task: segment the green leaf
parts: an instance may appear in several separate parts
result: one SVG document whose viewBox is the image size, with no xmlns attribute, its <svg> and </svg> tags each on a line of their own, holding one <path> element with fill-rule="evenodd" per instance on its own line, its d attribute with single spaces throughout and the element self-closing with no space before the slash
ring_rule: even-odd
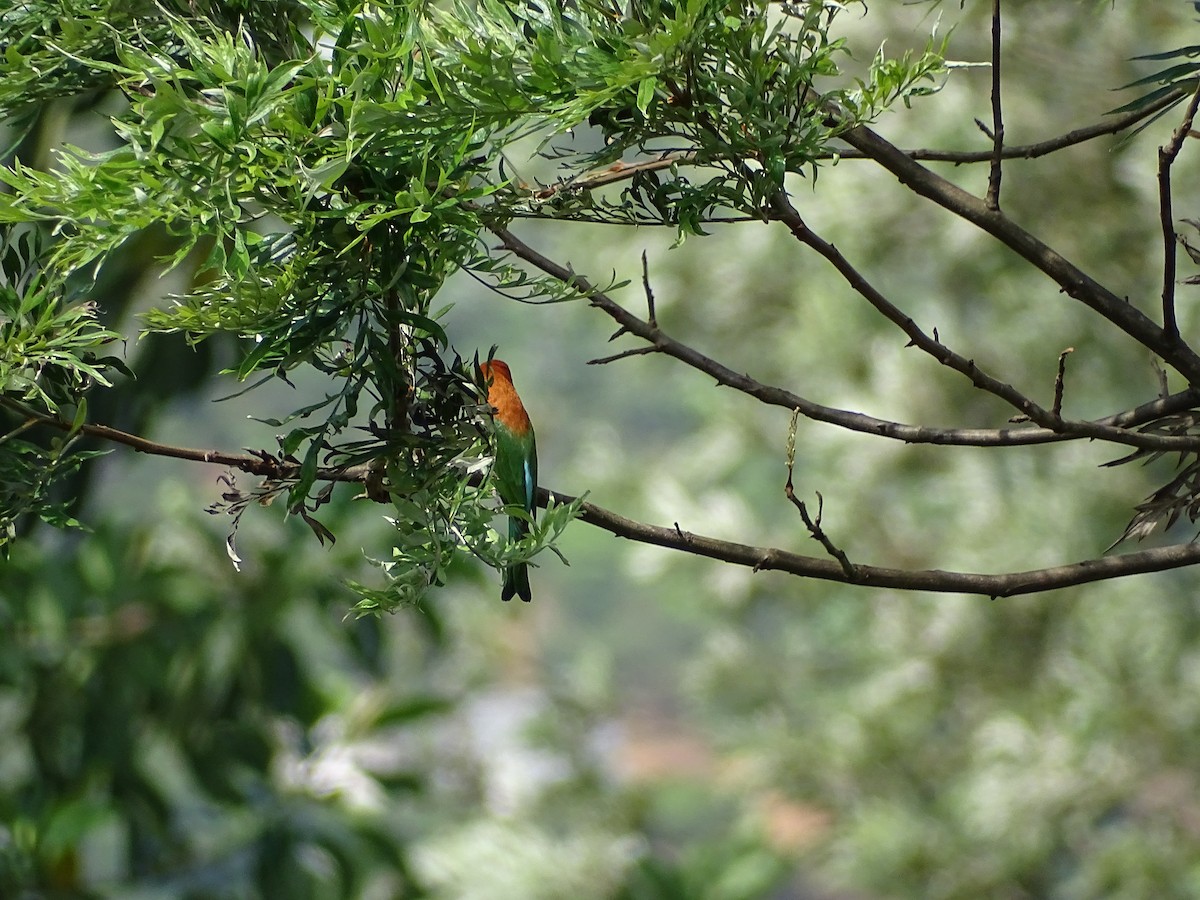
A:
<svg viewBox="0 0 1200 900">
<path fill-rule="evenodd" d="M 649 77 L 644 79 L 639 83 L 637 92 L 636 103 L 637 108 L 644 117 L 648 115 L 648 111 L 651 103 L 654 97 L 657 85 L 657 79 Z"/>
</svg>

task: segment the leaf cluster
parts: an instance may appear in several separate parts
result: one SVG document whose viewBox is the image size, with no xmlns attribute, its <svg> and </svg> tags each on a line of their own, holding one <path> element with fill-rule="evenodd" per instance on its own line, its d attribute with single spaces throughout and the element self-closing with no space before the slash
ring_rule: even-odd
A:
<svg viewBox="0 0 1200 900">
<path fill-rule="evenodd" d="M 683 235 L 703 233 L 703 223 L 731 211 L 759 217 L 786 174 L 811 172 L 839 129 L 873 118 L 895 101 L 926 93 L 944 61 L 932 42 L 919 58 L 888 59 L 880 50 L 866 78 L 851 83 L 842 78 L 838 58 L 847 54 L 846 42 L 832 33 L 843 4 L 640 0 L 627 9 L 617 4 L 582 4 L 578 8 L 490 3 L 460 8 L 437 20 L 447 60 L 465 74 L 467 96 L 484 109 L 515 93 L 525 117 L 525 132 L 541 137 L 541 155 L 556 162 L 565 173 L 547 189 L 534 190 L 517 179 L 493 199 L 503 213 L 585 221 L 672 225 Z M 645 156 L 678 159 L 669 169 L 650 167 L 636 170 L 615 200 L 591 189 L 586 174 L 606 165 L 618 169 L 631 159 Z M 836 126 L 827 115 L 833 106 L 848 113 Z M 684 168 L 698 168 L 699 179 L 682 173 Z"/>
<path fill-rule="evenodd" d="M 1200 518 L 1200 454 L 1186 451 L 1177 453 L 1175 474 L 1162 486 L 1136 507 L 1134 515 L 1116 544 L 1131 538 L 1141 540 L 1155 532 L 1168 530 L 1182 517 L 1194 525 Z M 1138 429 L 1140 433 L 1177 436 L 1200 434 L 1200 414 L 1189 412 L 1162 417 Z M 1105 464 L 1116 466 L 1136 461 L 1149 465 L 1167 454 L 1163 451 L 1139 450 Z"/>
<path fill-rule="evenodd" d="M 94 385 L 110 386 L 112 371 L 127 371 L 118 357 L 98 355 L 120 336 L 98 323 L 94 303 L 69 300 L 64 285 L 44 277 L 38 257 L 45 238 L 37 228 L 7 226 L 0 229 L 0 405 L 16 413 L 17 423 L 0 440 L 0 552 L 7 553 L 16 534 L 16 522 L 24 516 L 34 516 L 57 526 L 76 524 L 53 493 L 53 486 L 96 452 L 80 452 L 73 437 L 87 416 L 86 393 Z M 28 439 L 27 434 L 37 415 L 61 415 L 73 423 L 70 432 L 42 444 Z"/>
<path fill-rule="evenodd" d="M 1165 51 L 1133 57 L 1136 61 L 1172 62 L 1164 68 L 1124 85 L 1121 89 L 1136 88 L 1151 88 L 1140 96 L 1111 111 L 1117 113 L 1141 109 L 1165 98 L 1180 87 L 1195 89 L 1200 73 L 1200 45 L 1188 45 Z M 1139 131 L 1166 113 L 1170 105 L 1154 115 L 1139 127 Z"/>
<path fill-rule="evenodd" d="M 518 215 L 665 223 L 692 234 L 724 209 L 757 215 L 787 173 L 810 169 L 836 133 L 825 111 L 834 103 L 864 121 L 894 101 L 918 94 L 941 60 L 932 48 L 916 61 L 876 59 L 866 80 L 844 84 L 836 61 L 846 45 L 831 32 L 842 5 L 814 2 L 780 6 L 763 0 L 639 0 L 627 8 L 614 2 L 349 2 L 297 0 L 250 4 L 208 2 L 76 3 L 70 21 L 55 20 L 19 34 L 39 2 L 0 17 L 9 44 L 0 81 L 0 119 L 18 131 L 34 102 L 106 90 L 113 131 L 109 150 L 61 146 L 48 170 L 18 156 L 0 170 L 0 226 L 47 228 L 55 237 L 40 252 L 37 288 L 55 293 L 98 273 L 124 245 L 153 229 L 171 238 L 160 267 L 195 272 L 183 289 L 141 317 L 146 334 L 183 333 L 193 342 L 222 334 L 239 342 L 235 375 L 254 384 L 308 367 L 327 379 L 325 396 L 269 423 L 281 429 L 277 457 L 300 466 L 286 489 L 289 509 L 323 532 L 310 514 L 328 498 L 320 476 L 377 461 L 400 535 L 395 560 L 415 590 L 439 582 L 454 552 L 467 551 L 496 562 L 482 523 L 493 512 L 478 484 L 482 417 L 473 374 L 454 355 L 434 301 L 449 275 L 460 268 L 525 300 L 544 303 L 580 295 L 569 286 L 525 274 L 479 240 L 483 227 Z M 683 153 L 701 175 L 693 182 L 680 168 L 633 177 L 616 201 L 572 183 L 597 167 L 666 152 Z M 56 370 L 103 386 L 80 341 L 96 339 L 82 303 L 38 320 L 48 340 L 67 342 Z M 566 167 L 565 187 L 541 198 L 507 170 L 506 155 L 530 135 L 541 141 L 540 155 Z M 5 392 L 26 392 L 29 367 L 15 343 L 0 364 Z"/>
</svg>

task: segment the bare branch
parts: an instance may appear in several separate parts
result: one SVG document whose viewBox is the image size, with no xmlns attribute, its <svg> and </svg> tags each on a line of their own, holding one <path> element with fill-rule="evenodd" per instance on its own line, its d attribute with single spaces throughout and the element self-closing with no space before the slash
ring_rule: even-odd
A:
<svg viewBox="0 0 1200 900">
<path fill-rule="evenodd" d="M 604 365 L 634 356 L 647 355 L 660 352 L 657 346 L 652 345 L 648 346 L 642 346 L 623 351 L 606 357 L 596 358 L 587 361 L 587 365 Z"/>
<path fill-rule="evenodd" d="M 540 270 L 574 287 L 594 306 L 605 312 L 622 326 L 617 333 L 630 333 L 651 343 L 659 351 L 713 377 L 717 383 L 743 392 L 765 404 L 800 410 L 805 417 L 858 432 L 918 444 L 994 447 L 1039 444 L 1082 438 L 1098 438 L 1147 449 L 1170 450 L 1200 450 L 1200 437 L 1143 434 L 1126 430 L 1173 412 L 1179 412 L 1200 404 L 1200 389 L 1190 389 L 1093 422 L 1061 422 L 1058 428 L 962 429 L 909 425 L 819 404 L 784 389 L 764 384 L 731 369 L 638 318 L 573 271 L 538 252 L 504 228 L 494 224 L 489 227 L 505 248 Z"/>
<path fill-rule="evenodd" d="M 902 184 L 990 234 L 1056 282 L 1067 295 L 1083 303 L 1112 322 L 1137 341 L 1158 354 L 1191 383 L 1200 383 L 1200 356 L 1188 346 L 1169 338 L 1161 328 L 1126 300 L 1113 293 L 999 211 L 989 209 L 984 201 L 962 189 L 906 156 L 903 152 L 866 126 L 854 126 L 840 136 L 894 174 Z"/>
<path fill-rule="evenodd" d="M 930 338 L 913 319 L 876 289 L 836 248 L 813 231 L 782 192 L 778 192 L 771 198 L 775 218 L 787 226 L 796 239 L 812 248 L 835 268 L 845 281 L 886 318 L 898 326 L 909 338 L 909 345 L 919 348 L 942 364 L 968 377 L 974 386 L 997 396 L 1037 423 L 1058 430 L 1058 419 L 1011 386 L 984 372 L 974 361 L 954 352 L 938 339 L 936 328 Z"/>
<path fill-rule="evenodd" d="M 932 570 L 905 570 L 855 564 L 852 579 L 838 560 L 809 557 L 787 551 L 725 541 L 685 531 L 676 522 L 671 528 L 644 524 L 585 501 L 581 505 L 581 520 L 617 536 L 747 567 L 756 571 L 773 570 L 810 578 L 880 588 L 972 594 L 995 598 L 1035 593 L 1122 577 L 1200 564 L 1200 543 L 1180 544 L 1111 557 L 1103 557 L 1050 568 L 1003 574 L 982 574 Z M 554 492 L 555 502 L 570 503 L 576 498 Z M 539 503 L 544 505 L 550 493 L 539 488 Z"/>
<path fill-rule="evenodd" d="M 1166 109 L 1188 95 L 1185 89 L 1178 89 L 1165 95 L 1147 106 L 1101 122 L 1079 128 L 1047 140 L 1025 145 L 1005 146 L 1002 151 L 1002 159 L 1035 159 L 1102 136 L 1118 133 Z M 957 165 L 990 162 L 995 156 L 994 148 L 982 151 L 970 151 L 931 149 L 922 149 L 901 150 L 910 159 L 919 161 L 952 163 Z M 873 157 L 862 151 L 856 149 L 837 154 L 844 159 L 869 159 Z M 991 140 L 995 138 L 986 127 L 982 127 Z"/>
<path fill-rule="evenodd" d="M 980 369 L 973 360 L 954 352 L 938 339 L 936 328 L 931 338 L 902 310 L 890 301 L 858 272 L 835 247 L 811 230 L 781 191 L 772 198 L 775 217 L 787 226 L 797 239 L 813 249 L 833 265 L 845 281 L 910 338 L 910 345 L 918 347 L 942 364 L 966 376 L 974 386 L 995 395 L 1011 405 L 1022 415 L 1053 432 L 1073 435 L 1141 447 L 1148 438 L 1153 443 L 1183 441 L 1169 449 L 1187 449 L 1184 444 L 1200 445 L 1200 438 L 1140 434 L 1091 422 L 1063 420 L 1060 415 L 1042 407 L 1013 387 Z M 1159 444 L 1159 449 L 1168 449 L 1165 444 Z"/>
<path fill-rule="evenodd" d="M 1181 151 L 1183 143 L 1191 131 L 1200 101 L 1200 83 L 1191 98 L 1182 121 L 1176 129 L 1167 145 L 1158 149 L 1158 178 L 1160 201 L 1160 218 L 1163 235 L 1163 249 L 1164 255 L 1162 296 L 1163 326 L 1168 339 L 1178 342 L 1179 334 L 1175 308 L 1176 259 L 1178 239 L 1174 226 L 1172 205 L 1171 168 Z"/>
<path fill-rule="evenodd" d="M 275 480 L 285 480 L 299 477 L 301 464 L 277 458 L 264 451 L 254 451 L 243 455 L 214 450 L 190 448 L 160 443 L 101 424 L 83 424 L 77 429 L 81 434 L 129 447 L 139 452 L 151 455 L 230 467 L 251 474 Z M 0 398 L 0 404 L 14 410 L 31 422 L 69 432 L 74 428 L 69 420 L 39 413 L 7 398 Z M 353 467 L 322 469 L 316 473 L 317 480 L 339 482 L 365 482 L 368 476 L 368 465 L 362 464 Z"/>
<path fill-rule="evenodd" d="M 797 509 L 810 535 L 822 545 L 828 554 L 838 561 L 848 580 L 853 583 L 859 579 L 860 575 L 845 553 L 832 542 L 821 527 L 823 512 L 823 498 L 819 491 L 815 493 L 818 499 L 818 512 L 815 520 L 810 516 L 805 503 L 796 497 L 790 476 L 785 488 L 785 494 Z M 764 567 L 760 565 L 755 567 L 755 571 L 759 571 Z"/>
<path fill-rule="evenodd" d="M 993 0 L 992 29 L 992 77 L 991 100 L 993 122 L 992 135 L 994 144 L 992 158 L 990 163 L 986 202 L 987 208 L 998 212 L 1002 170 L 1004 127 L 1002 117 L 1001 98 L 1001 0 Z"/>
</svg>

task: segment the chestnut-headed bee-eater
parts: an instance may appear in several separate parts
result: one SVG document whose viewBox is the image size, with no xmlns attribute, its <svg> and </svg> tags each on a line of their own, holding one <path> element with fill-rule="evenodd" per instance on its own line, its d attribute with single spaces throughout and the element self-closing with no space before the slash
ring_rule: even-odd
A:
<svg viewBox="0 0 1200 900">
<path fill-rule="evenodd" d="M 493 466 L 499 496 L 506 505 L 522 507 L 533 518 L 536 514 L 537 460 L 535 435 L 530 419 L 514 387 L 509 366 L 497 358 L 479 365 L 487 385 L 487 398 L 494 411 L 495 460 Z M 515 595 L 528 602 L 531 598 L 527 563 L 519 563 L 505 569 L 501 599 L 508 602 Z M 509 540 L 518 540 L 529 532 L 529 521 L 509 516 Z"/>
</svg>

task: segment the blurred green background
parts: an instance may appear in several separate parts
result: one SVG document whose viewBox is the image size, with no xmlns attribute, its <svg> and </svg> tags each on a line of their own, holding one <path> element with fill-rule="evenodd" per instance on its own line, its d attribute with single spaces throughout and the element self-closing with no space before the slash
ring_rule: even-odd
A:
<svg viewBox="0 0 1200 900">
<path fill-rule="evenodd" d="M 376 506 L 341 490 L 323 519 L 340 538 L 330 549 L 274 508 L 250 510 L 238 535 L 244 571 L 234 572 L 223 546 L 229 520 L 204 511 L 219 496 L 221 470 L 114 452 L 76 485 L 89 534 L 38 531 L 0 571 L 0 897 L 241 898 L 838 898 L 1200 897 L 1200 630 L 1194 572 L 1176 572 L 1003 601 L 855 589 L 740 569 L 624 541 L 577 523 L 561 542 L 570 568 L 545 555 L 533 575 L 535 603 L 501 605 L 494 573 L 466 567 L 425 605 L 384 619 L 350 619 L 349 579 L 369 582 L 393 532 Z M 595 368 L 613 323 L 584 305 L 527 306 L 500 299 L 461 275 L 447 287 L 449 336 L 464 355 L 498 343 L 538 429 L 542 483 L 658 525 L 819 554 L 782 492 L 788 413 L 752 402 L 665 358 L 642 356 Z M 577 271 L 632 279 L 619 299 L 640 311 L 639 256 L 646 249 L 663 328 L 726 364 L 826 404 L 918 424 L 997 426 L 1009 411 L 918 352 L 782 229 L 744 223 L 670 249 L 672 233 L 598 226 L 517 224 L 522 238 Z M 801 422 L 796 489 L 825 496 L 825 528 L 856 562 L 1000 572 L 1098 556 L 1167 469 L 1097 469 L 1114 451 L 1085 443 L 1003 450 L 913 447 Z M 951 346 L 1037 398 L 1050 397 L 1058 355 L 1068 345 L 1067 414 L 1106 415 L 1154 395 L 1151 361 L 1012 255 L 863 162 L 846 160 L 793 187 L 796 207 L 887 294 Z M 1197 27 L 1191 3 L 1005 3 L 1005 117 L 1009 142 L 1028 143 L 1097 121 L 1131 96 L 1110 91 L 1150 71 L 1129 57 L 1176 47 Z M 1117 292 L 1152 310 L 1161 282 L 1155 156 L 1178 119 L 1175 112 L 1132 138 L 1104 138 L 1042 159 L 1005 165 L 1006 212 Z M 305 380 L 214 404 L 237 386 L 211 375 L 230 360 L 228 347 L 152 337 L 126 348 L 135 368 L 169 373 L 95 398 L 93 418 L 173 443 L 227 449 L 272 445 L 271 431 L 248 420 L 292 408 Z M 852 26 L 851 47 L 864 67 L 884 38 L 891 53 L 922 45 L 938 13 L 954 60 L 987 60 L 990 3 L 876 4 Z M 898 146 L 987 148 L 972 119 L 988 117 L 989 70 L 964 67 L 934 96 L 877 124 Z M 101 276 L 105 314 L 125 320 L 171 288 L 150 265 L 165 237 L 148 234 Z M 48 109 L 23 158 L 32 163 L 61 140 L 103 146 L 106 98 Z M 1196 215 L 1198 161 L 1188 145 L 1175 171 L 1177 215 Z M 987 168 L 938 166 L 939 172 L 982 194 Z M 1194 288 L 1182 287 L 1181 329 L 1195 332 Z"/>
</svg>

